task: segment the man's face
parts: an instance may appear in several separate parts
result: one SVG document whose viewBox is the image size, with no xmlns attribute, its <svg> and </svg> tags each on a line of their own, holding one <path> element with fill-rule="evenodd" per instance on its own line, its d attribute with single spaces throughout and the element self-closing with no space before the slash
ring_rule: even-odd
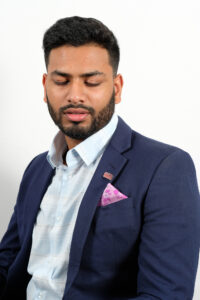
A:
<svg viewBox="0 0 200 300">
<path fill-rule="evenodd" d="M 79 47 L 67 46 L 62 46 L 54 49 L 50 52 L 48 70 L 48 74 L 43 74 L 43 82 L 45 95 L 44 99 L 47 103 L 50 114 L 54 122 L 67 137 L 77 140 L 83 140 L 103 127 L 107 124 L 113 115 L 115 104 L 121 102 L 122 77 L 118 74 L 114 79 L 112 68 L 109 62 L 109 58 L 107 50 L 95 45 L 90 44 Z"/>
</svg>

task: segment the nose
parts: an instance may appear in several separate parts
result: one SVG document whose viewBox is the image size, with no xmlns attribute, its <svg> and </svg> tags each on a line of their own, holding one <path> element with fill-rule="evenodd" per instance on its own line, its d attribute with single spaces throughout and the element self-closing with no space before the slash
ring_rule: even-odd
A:
<svg viewBox="0 0 200 300">
<path fill-rule="evenodd" d="M 75 82 L 71 82 L 69 88 L 68 87 L 67 99 L 69 103 L 77 104 L 78 103 L 84 103 L 85 101 L 84 89 L 81 85 L 81 83 Z"/>
</svg>

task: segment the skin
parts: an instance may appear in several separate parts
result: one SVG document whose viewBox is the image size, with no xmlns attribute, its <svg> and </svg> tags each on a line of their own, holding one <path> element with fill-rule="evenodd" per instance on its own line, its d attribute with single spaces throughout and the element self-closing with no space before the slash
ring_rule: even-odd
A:
<svg viewBox="0 0 200 300">
<path fill-rule="evenodd" d="M 92 118 L 97 117 L 102 110 L 109 104 L 110 100 L 114 97 L 114 103 L 117 104 L 121 101 L 121 95 L 123 83 L 123 77 L 119 74 L 114 77 L 112 67 L 109 62 L 109 58 L 107 50 L 97 45 L 91 44 L 87 44 L 79 47 L 67 46 L 65 45 L 51 50 L 49 58 L 49 62 L 47 70 L 47 74 L 43 74 L 44 99 L 45 103 L 49 102 L 56 115 L 59 116 L 59 110 L 68 105 L 76 106 L 80 105 L 93 109 L 94 116 L 90 112 L 84 120 L 75 124 L 62 113 L 61 115 L 62 125 L 66 128 L 70 128 L 74 126 L 78 126 L 86 130 L 92 125 Z M 82 141 L 82 139 L 75 139 L 65 135 L 66 142 L 70 150 Z"/>
</svg>

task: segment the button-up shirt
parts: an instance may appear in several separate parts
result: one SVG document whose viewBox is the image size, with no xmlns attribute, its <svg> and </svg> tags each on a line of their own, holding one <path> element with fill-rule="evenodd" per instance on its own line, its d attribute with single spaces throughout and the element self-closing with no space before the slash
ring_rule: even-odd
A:
<svg viewBox="0 0 200 300">
<path fill-rule="evenodd" d="M 55 174 L 42 200 L 33 231 L 32 240 L 32 246 L 28 266 L 28 272 L 32 277 L 27 288 L 27 300 L 39 299 L 58 300 L 63 298 L 64 291 L 67 280 L 67 274 L 69 262 L 69 257 L 72 238 L 73 233 L 79 208 L 84 195 L 96 169 L 103 153 L 117 126 L 118 118 L 115 113 L 109 123 L 100 130 L 67 152 L 66 157 L 66 165 L 63 164 L 63 154 L 67 149 L 64 134 L 60 131 L 55 137 L 47 156 L 48 161 L 52 167 L 56 169 Z"/>
</svg>

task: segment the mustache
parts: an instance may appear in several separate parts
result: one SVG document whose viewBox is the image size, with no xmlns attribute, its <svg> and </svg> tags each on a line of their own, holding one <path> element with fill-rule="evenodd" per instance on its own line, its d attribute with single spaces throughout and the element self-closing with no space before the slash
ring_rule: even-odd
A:
<svg viewBox="0 0 200 300">
<path fill-rule="evenodd" d="M 95 113 L 95 111 L 92 107 L 86 106 L 82 104 L 75 105 L 71 104 L 64 106 L 60 108 L 59 109 L 59 114 L 61 115 L 66 109 L 73 108 L 75 109 L 80 108 L 87 110 L 88 110 L 88 112 L 92 115 L 96 114 Z"/>
</svg>

